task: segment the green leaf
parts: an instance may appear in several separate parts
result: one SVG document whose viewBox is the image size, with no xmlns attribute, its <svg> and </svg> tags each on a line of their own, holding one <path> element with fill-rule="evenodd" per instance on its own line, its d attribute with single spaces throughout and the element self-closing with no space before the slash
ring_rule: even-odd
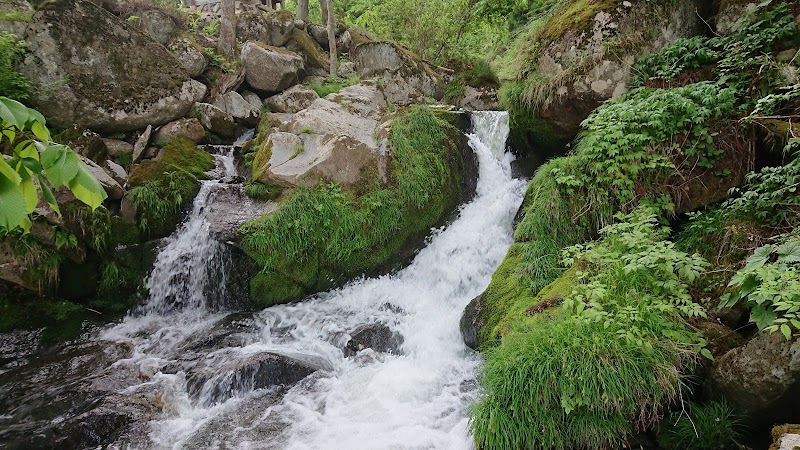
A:
<svg viewBox="0 0 800 450">
<path fill-rule="evenodd" d="M 21 174 L 22 180 L 20 186 L 25 202 L 25 211 L 26 215 L 32 213 L 35 209 L 38 203 L 38 196 L 36 188 L 30 173 L 24 170 Z"/>
<path fill-rule="evenodd" d="M 41 152 L 41 156 L 40 160 L 46 177 L 53 185 L 56 189 L 66 184 L 71 180 L 75 178 L 82 163 L 77 155 L 64 145 L 52 145 L 50 146 L 37 144 Z"/>
<path fill-rule="evenodd" d="M 47 142 L 51 140 L 50 132 L 49 131 L 44 124 L 38 121 L 34 121 L 31 126 L 31 130 L 34 134 L 39 140 Z"/>
<path fill-rule="evenodd" d="M 14 100 L 4 97 L 0 97 L 0 120 L 1 120 L 14 126 L 19 129 L 22 129 L 31 117 L 29 111 L 29 109 L 22 104 Z"/>
<path fill-rule="evenodd" d="M 784 324 L 780 326 L 780 330 L 787 340 L 791 339 L 791 330 L 789 326 L 785 324 Z"/>
<path fill-rule="evenodd" d="M 0 157 L 0 176 L 5 176 L 9 181 L 15 185 L 19 185 L 22 181 L 20 176 L 5 160 L 1 155 Z"/>
<path fill-rule="evenodd" d="M 704 357 L 712 361 L 714 360 L 714 358 L 711 352 L 706 348 L 702 348 L 700 351 L 700 354 Z"/>
<path fill-rule="evenodd" d="M 0 172 L 0 228 L 7 230 L 11 230 L 20 226 L 24 227 L 27 218 L 25 197 L 22 190 L 19 186 L 20 182 L 8 178 L 4 172 Z M 0 161 L 0 167 L 5 164 L 7 168 L 8 166 L 4 161 Z M 14 172 L 18 180 L 20 176 Z"/>
<path fill-rule="evenodd" d="M 795 263 L 800 262 L 800 242 L 796 241 L 789 241 L 779 246 L 777 250 L 778 256 L 778 261 L 786 263 Z"/>
<path fill-rule="evenodd" d="M 101 185 L 91 173 L 89 169 L 83 162 L 78 159 L 78 169 L 74 178 L 67 183 L 69 188 L 77 199 L 87 204 L 94 210 L 101 205 L 103 201 L 107 198 L 107 194 Z M 77 154 L 71 153 L 74 158 L 77 158 Z"/>
<path fill-rule="evenodd" d="M 37 174 L 38 181 L 40 189 L 43 195 L 44 199 L 47 203 L 57 214 L 60 219 L 61 213 L 54 195 L 49 187 L 45 182 L 41 176 Z"/>
</svg>

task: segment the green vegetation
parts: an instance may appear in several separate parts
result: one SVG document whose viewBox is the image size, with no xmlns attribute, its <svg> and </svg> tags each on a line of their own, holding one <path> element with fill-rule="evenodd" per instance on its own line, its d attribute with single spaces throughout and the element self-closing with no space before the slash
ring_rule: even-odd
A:
<svg viewBox="0 0 800 450">
<path fill-rule="evenodd" d="M 320 83 L 311 83 L 308 87 L 313 90 L 322 98 L 323 98 L 330 94 L 339 92 L 339 91 L 356 83 L 359 81 L 359 76 L 349 78 L 331 77 L 326 78 L 324 82 Z"/>
<path fill-rule="evenodd" d="M 105 200 L 107 194 L 78 155 L 66 146 L 53 143 L 44 118 L 40 113 L 6 97 L 0 97 L 0 149 L 3 155 L 10 154 L 10 159 L 0 158 L 0 201 L 4 205 L 0 210 L 0 231 L 9 231 L 19 227 L 27 232 L 31 225 L 29 215 L 34 212 L 41 195 L 45 202 L 60 216 L 60 211 L 51 187 L 55 189 L 66 186 L 77 199 L 95 209 Z"/>
<path fill-rule="evenodd" d="M 688 408 L 670 415 L 662 421 L 663 426 L 658 435 L 658 444 L 666 450 L 723 450 L 737 447 L 742 425 L 725 402 L 710 402 L 705 404 L 688 403 Z"/>
<path fill-rule="evenodd" d="M 268 185 L 255 181 L 250 181 L 244 185 L 244 193 L 249 197 L 258 200 L 276 200 L 283 193 L 283 189 L 277 186 Z"/>
<path fill-rule="evenodd" d="M 710 357 L 701 337 L 686 326 L 682 318 L 703 315 L 688 293 L 690 283 L 697 279 L 707 264 L 702 258 L 674 250 L 674 244 L 664 240 L 669 230 L 659 225 L 653 209 L 641 209 L 628 216 L 617 216 L 621 221 L 602 230 L 600 242 L 572 247 L 565 262 L 578 268 L 576 286 L 563 299 L 561 310 L 548 320 L 530 322 L 518 321 L 503 338 L 502 344 L 486 352 L 486 362 L 481 379 L 486 394 L 473 409 L 472 426 L 478 448 L 486 449 L 527 448 L 535 449 L 620 448 L 634 431 L 647 429 L 657 423 L 661 406 L 681 397 L 683 387 L 681 373 L 693 365 L 698 351 Z"/>
<path fill-rule="evenodd" d="M 457 203 L 461 193 L 453 186 L 460 186 L 461 163 L 456 130 L 425 107 L 416 106 L 393 121 L 390 139 L 393 148 L 392 183 L 387 187 L 382 186 L 377 178 L 369 180 L 359 193 L 348 192 L 334 184 L 298 188 L 291 192 L 278 210 L 258 220 L 246 223 L 241 229 L 244 248 L 263 269 L 250 281 L 254 299 L 265 306 L 290 301 L 305 294 L 319 291 L 386 264 L 445 217 Z"/>
<path fill-rule="evenodd" d="M 28 98 L 29 80 L 18 71 L 18 65 L 21 63 L 27 47 L 25 42 L 14 35 L 4 32 L 0 34 L 0 92 L 11 99 L 22 100 Z"/>
</svg>

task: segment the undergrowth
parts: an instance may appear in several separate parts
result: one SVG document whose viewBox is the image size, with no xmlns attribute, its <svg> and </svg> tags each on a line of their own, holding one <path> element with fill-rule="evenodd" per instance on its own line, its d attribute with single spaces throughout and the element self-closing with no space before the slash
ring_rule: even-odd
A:
<svg viewBox="0 0 800 450">
<path fill-rule="evenodd" d="M 328 77 L 322 82 L 311 83 L 308 87 L 316 92 L 320 98 L 323 98 L 330 94 L 336 93 L 345 88 L 357 83 L 359 79 L 358 75 L 353 77 L 346 78 L 336 77 Z"/>
<path fill-rule="evenodd" d="M 15 35 L 4 32 L 0 32 L 0 92 L 4 96 L 17 100 L 23 100 L 27 98 L 29 93 L 30 81 L 18 70 L 26 52 L 27 48 L 25 41 L 20 39 Z"/>
<path fill-rule="evenodd" d="M 742 424 L 726 402 L 710 402 L 705 404 L 689 403 L 685 409 L 674 413 L 665 418 L 657 437 L 658 445 L 666 450 L 724 450 L 737 447 L 741 432 Z"/>
</svg>

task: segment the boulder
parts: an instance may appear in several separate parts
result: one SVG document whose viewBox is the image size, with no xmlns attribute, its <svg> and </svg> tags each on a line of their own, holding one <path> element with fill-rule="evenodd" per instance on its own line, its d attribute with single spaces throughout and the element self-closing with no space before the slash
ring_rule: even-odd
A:
<svg viewBox="0 0 800 450">
<path fill-rule="evenodd" d="M 325 50 L 329 50 L 328 41 L 327 28 L 323 26 L 319 25 L 308 25 L 307 30 L 308 34 L 313 37 L 316 42 Z"/>
<path fill-rule="evenodd" d="M 238 394 L 280 385 L 292 385 L 318 370 L 324 370 L 330 367 L 323 361 L 312 357 L 298 356 L 292 357 L 270 352 L 263 352 L 250 355 L 242 355 L 230 350 L 230 352 L 220 352 L 198 364 L 187 376 L 187 388 L 190 395 L 204 405 L 209 406 L 226 400 Z"/>
<path fill-rule="evenodd" d="M 364 82 L 347 87 L 336 93 L 328 95 L 326 99 L 342 105 L 350 111 L 362 117 L 376 120 L 380 119 L 387 106 L 386 98 L 381 90 L 371 83 Z"/>
<path fill-rule="evenodd" d="M 260 115 L 260 109 L 256 107 L 246 100 L 238 92 L 232 91 L 218 97 L 214 101 L 214 106 L 228 113 L 235 121 L 243 124 L 249 127 L 253 127 L 257 126 Z"/>
<path fill-rule="evenodd" d="M 268 98 L 263 102 L 270 108 L 272 112 L 283 113 L 296 113 L 309 107 L 315 100 L 319 99 L 318 93 L 303 85 L 297 85 L 290 88 L 282 93 Z"/>
<path fill-rule="evenodd" d="M 7 0 L 0 2 L 0 33 L 4 32 L 14 34 L 22 37 L 27 26 L 27 18 L 33 15 L 35 9 L 31 5 L 27 0 Z"/>
<path fill-rule="evenodd" d="M 263 102 L 261 98 L 256 94 L 252 92 L 248 91 L 242 91 L 240 94 L 245 100 L 257 110 L 260 111 L 263 106 Z"/>
<path fill-rule="evenodd" d="M 272 212 L 279 206 L 276 202 L 258 200 L 247 197 L 239 187 L 235 185 L 218 190 L 212 203 L 209 208 L 208 217 L 209 231 L 214 238 L 222 242 L 230 242 L 238 245 L 240 238 L 238 230 L 245 222 L 256 219 Z"/>
<path fill-rule="evenodd" d="M 145 155 L 152 133 L 152 126 L 148 125 L 144 131 L 135 142 L 132 157 L 132 162 L 137 163 L 142 160 Z"/>
<path fill-rule="evenodd" d="M 742 24 L 741 19 L 746 16 L 756 11 L 760 2 L 756 1 L 728 1 L 721 2 L 719 11 L 717 14 L 715 22 L 717 33 L 724 35 L 732 33 L 738 30 Z"/>
<path fill-rule="evenodd" d="M 373 149 L 377 149 L 378 145 L 374 133 L 377 126 L 376 120 L 359 116 L 343 106 L 327 99 L 318 99 L 311 106 L 295 115 L 289 125 L 289 131 L 296 134 L 310 134 L 325 135 L 346 136 Z"/>
<path fill-rule="evenodd" d="M 58 137 L 60 141 L 74 150 L 78 154 L 98 163 L 102 164 L 108 156 L 108 151 L 104 141 L 99 135 L 89 130 L 82 130 L 77 127 L 73 127 L 61 133 Z"/>
<path fill-rule="evenodd" d="M 460 331 L 465 344 L 473 350 L 479 350 L 479 334 L 482 328 L 485 324 L 481 314 L 482 307 L 480 295 L 471 301 L 465 308 L 460 321 Z"/>
<path fill-rule="evenodd" d="M 167 47 L 170 52 L 178 61 L 190 77 L 198 77 L 204 72 L 208 65 L 208 61 L 201 47 L 188 39 L 176 39 Z"/>
<path fill-rule="evenodd" d="M 339 64 L 337 73 L 339 77 L 346 78 L 353 77 L 357 75 L 355 68 L 355 64 L 350 61 L 344 61 Z"/>
<path fill-rule="evenodd" d="M 160 125 L 183 116 L 194 102 L 196 86 L 191 81 L 180 64 L 165 48 L 129 24 L 91 2 L 84 0 L 53 0 L 42 5 L 32 19 L 26 31 L 29 51 L 21 70 L 33 83 L 31 106 L 43 113 L 52 127 L 64 127 L 76 124 L 102 133 L 111 133 L 137 130 L 151 124 Z"/>
<path fill-rule="evenodd" d="M 81 159 L 88 167 L 93 176 L 99 181 L 101 185 L 108 195 L 108 199 L 113 200 L 118 200 L 122 198 L 125 192 L 120 183 L 113 178 L 100 166 L 93 161 L 87 158 L 82 156 Z"/>
<path fill-rule="evenodd" d="M 470 86 L 466 86 L 464 90 L 464 95 L 458 105 L 465 109 L 472 111 L 490 111 L 500 109 L 496 90 L 489 88 L 477 88 Z"/>
<path fill-rule="evenodd" d="M 128 175 L 124 168 L 118 164 L 111 160 L 107 160 L 104 165 L 106 171 L 119 185 L 124 186 L 128 179 Z"/>
<path fill-rule="evenodd" d="M 134 150 L 134 146 L 128 142 L 112 139 L 102 139 L 105 145 L 107 150 L 107 155 L 110 157 L 115 157 L 128 154 L 128 155 L 132 155 Z"/>
<path fill-rule="evenodd" d="M 437 99 L 442 99 L 444 95 L 444 74 L 440 68 L 423 61 L 406 50 L 394 44 L 386 42 L 365 42 L 355 47 L 350 54 L 355 66 L 356 72 L 363 78 L 369 78 L 380 76 L 384 79 L 384 94 L 389 102 L 401 105 L 406 105 L 422 100 L 422 97 L 431 97 Z"/>
<path fill-rule="evenodd" d="M 787 341 L 781 333 L 761 332 L 749 341 L 745 346 L 737 348 L 716 359 L 707 382 L 707 390 L 712 397 L 721 397 L 726 399 L 736 412 L 754 421 L 766 422 L 796 415 L 797 397 L 800 393 L 800 341 L 796 338 Z"/>
<path fill-rule="evenodd" d="M 201 102 L 205 97 L 208 91 L 208 87 L 201 82 L 191 78 L 190 83 L 192 85 L 191 89 L 194 95 L 193 100 L 195 102 Z"/>
<path fill-rule="evenodd" d="M 283 11 L 271 11 L 255 10 L 257 11 L 245 12 L 238 15 L 236 34 L 237 38 L 242 41 L 257 41 L 270 46 L 280 47 L 286 45 L 291 38 L 295 25 L 293 17 L 289 14 Z"/>
<path fill-rule="evenodd" d="M 166 13 L 158 9 L 150 9 L 143 11 L 139 11 L 133 14 L 139 18 L 132 21 L 137 27 L 154 40 L 162 45 L 166 45 L 177 32 L 178 28 L 173 19 Z"/>
<path fill-rule="evenodd" d="M 575 137 L 583 120 L 604 101 L 623 94 L 632 78 L 632 66 L 641 55 L 652 53 L 683 37 L 691 37 L 706 32 L 702 17 L 712 3 L 701 0 L 690 0 L 669 4 L 662 2 L 606 2 L 582 23 L 565 26 L 572 19 L 561 16 L 570 13 L 570 9 L 564 9 L 548 20 L 536 37 L 540 50 L 528 59 L 535 69 L 530 76 L 542 80 L 536 86 L 536 93 L 530 94 L 537 99 L 531 107 L 542 126 L 529 132 L 528 140 L 530 145 L 548 152 L 563 152 L 563 147 Z M 634 41 L 637 45 L 618 45 Z M 649 25 L 647 30 L 642 29 L 644 23 Z"/>
<path fill-rule="evenodd" d="M 298 54 L 303 58 L 305 70 L 308 75 L 321 76 L 328 76 L 330 72 L 330 61 L 329 54 L 321 48 L 317 42 L 306 32 L 299 29 L 294 29 L 291 40 L 286 44 L 286 48 Z"/>
<path fill-rule="evenodd" d="M 213 133 L 226 138 L 234 137 L 235 133 L 235 126 L 233 117 L 229 114 L 213 105 L 206 103 L 196 103 L 190 113 L 193 117 L 198 117 L 201 123 L 205 128 Z"/>
<path fill-rule="evenodd" d="M 350 333 L 350 339 L 343 350 L 345 357 L 350 357 L 355 356 L 358 352 L 367 348 L 371 349 L 377 352 L 388 353 L 397 355 L 402 354 L 400 348 L 404 340 L 399 333 L 392 331 L 390 327 L 382 323 L 374 323 L 376 324 L 363 325 L 358 327 Z"/>
<path fill-rule="evenodd" d="M 303 59 L 294 52 L 253 42 L 247 42 L 244 46 L 241 53 L 242 64 L 245 69 L 247 82 L 251 87 L 260 91 L 271 92 L 280 92 L 293 85 L 298 83 L 303 76 L 304 68 Z"/>
<path fill-rule="evenodd" d="M 773 444 L 769 448 L 769 450 L 793 450 L 800 447 L 800 425 L 786 425 L 777 426 L 773 428 L 771 433 L 773 440 Z"/>
<path fill-rule="evenodd" d="M 195 118 L 179 119 L 162 126 L 157 131 L 153 139 L 157 143 L 163 144 L 175 138 L 182 137 L 188 139 L 194 143 L 198 143 L 205 139 L 205 130 L 199 120 Z"/>
</svg>

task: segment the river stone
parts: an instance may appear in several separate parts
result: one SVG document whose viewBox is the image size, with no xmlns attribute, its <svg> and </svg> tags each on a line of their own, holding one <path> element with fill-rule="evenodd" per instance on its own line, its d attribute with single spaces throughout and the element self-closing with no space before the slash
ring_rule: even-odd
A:
<svg viewBox="0 0 800 450">
<path fill-rule="evenodd" d="M 482 305 L 481 300 L 481 294 L 471 301 L 465 308 L 460 321 L 460 331 L 465 344 L 470 348 L 477 351 L 479 347 L 479 333 L 485 323 L 481 316 Z"/>
<path fill-rule="evenodd" d="M 404 340 L 402 336 L 383 323 L 376 323 L 372 324 L 364 325 L 358 327 L 350 333 L 351 338 L 346 344 L 343 350 L 345 357 L 350 357 L 355 356 L 358 352 L 368 348 L 377 352 L 388 353 L 398 355 L 402 354 L 400 348 Z"/>
<path fill-rule="evenodd" d="M 202 125 L 211 132 L 225 138 L 229 138 L 234 137 L 236 132 L 233 117 L 229 114 L 221 109 L 211 104 L 205 103 L 196 103 L 193 108 L 190 114 L 199 118 Z"/>
<path fill-rule="evenodd" d="M 319 99 L 318 94 L 314 91 L 306 86 L 302 85 L 297 85 L 292 87 L 280 94 L 275 95 L 266 99 L 264 103 L 270 108 L 272 112 L 281 113 L 296 113 L 309 107 L 315 100 Z"/>
<path fill-rule="evenodd" d="M 132 155 L 134 150 L 134 146 L 128 142 L 112 139 L 102 139 L 105 145 L 107 150 L 107 155 L 110 157 L 115 157 L 125 155 Z"/>
<path fill-rule="evenodd" d="M 256 219 L 274 211 L 278 206 L 276 202 L 252 199 L 246 196 L 236 185 L 220 189 L 216 192 L 213 203 L 209 206 L 208 219 L 209 231 L 214 238 L 222 242 L 231 242 L 237 245 L 241 240 L 238 230 L 245 222 Z"/>
<path fill-rule="evenodd" d="M 133 21 L 137 27 L 157 42 L 163 45 L 167 44 L 177 31 L 178 27 L 170 16 L 164 12 L 158 9 L 148 9 L 150 10 L 140 11 L 133 14 L 139 18 Z"/>
<path fill-rule="evenodd" d="M 279 385 L 292 385 L 318 370 L 327 370 L 330 366 L 320 359 L 306 356 L 291 357 L 271 352 L 263 352 L 250 355 L 242 355 L 236 351 L 220 351 L 200 362 L 187 377 L 187 388 L 190 396 L 207 406 L 224 401 L 238 394 Z"/>
<path fill-rule="evenodd" d="M 160 125 L 183 116 L 192 105 L 196 88 L 180 64 L 164 47 L 116 16 L 86 0 L 53 0 L 42 5 L 33 17 L 26 31 L 29 52 L 22 66 L 22 71 L 33 83 L 31 106 L 39 110 L 53 127 L 66 127 L 75 124 L 103 133 L 111 133 L 137 130 L 151 124 Z"/>
<path fill-rule="evenodd" d="M 766 421 L 784 416 L 796 410 L 798 394 L 800 396 L 800 342 L 797 338 L 787 341 L 781 333 L 760 332 L 744 346 L 734 349 L 714 361 L 707 384 L 708 390 L 712 396 L 725 398 L 737 412 L 753 420 Z"/>
<path fill-rule="evenodd" d="M 260 109 L 256 107 L 246 100 L 237 92 L 232 91 L 218 97 L 214 101 L 213 105 L 231 115 L 235 122 L 239 122 L 249 127 L 254 127 L 258 125 L 260 114 Z"/>
<path fill-rule="evenodd" d="M 128 175 L 124 168 L 118 164 L 113 161 L 109 159 L 105 162 L 104 166 L 107 173 L 118 183 L 123 187 L 127 181 Z"/>
<path fill-rule="evenodd" d="M 382 91 L 373 84 L 361 83 L 344 88 L 337 93 L 329 94 L 326 99 L 339 104 L 343 106 L 352 112 L 362 117 L 375 120 L 380 119 L 387 106 L 386 99 Z"/>
<path fill-rule="evenodd" d="M 267 92 L 279 92 L 299 82 L 302 77 L 304 66 L 302 58 L 294 52 L 253 42 L 247 42 L 244 46 L 241 53 L 242 64 L 245 69 L 247 83 L 254 89 Z"/>
<path fill-rule="evenodd" d="M 237 15 L 237 39 L 244 41 L 257 41 L 269 46 L 280 47 L 286 45 L 289 41 L 295 28 L 294 21 L 290 14 L 282 12 L 256 10 L 258 11 L 247 12 Z"/>
<path fill-rule="evenodd" d="M 147 147 L 150 142 L 152 131 L 152 126 L 148 125 L 144 131 L 135 142 L 132 157 L 132 162 L 136 163 L 140 162 L 145 155 Z"/>
<path fill-rule="evenodd" d="M 193 78 L 199 76 L 204 72 L 208 65 L 208 61 L 201 47 L 188 39 L 177 39 L 169 44 L 168 49 L 171 53 L 179 62 L 189 76 Z"/>
<path fill-rule="evenodd" d="M 157 131 L 153 139 L 155 142 L 163 145 L 172 140 L 180 137 L 188 139 L 196 144 L 205 139 L 205 130 L 199 120 L 195 118 L 179 119 L 162 126 Z"/>
</svg>

